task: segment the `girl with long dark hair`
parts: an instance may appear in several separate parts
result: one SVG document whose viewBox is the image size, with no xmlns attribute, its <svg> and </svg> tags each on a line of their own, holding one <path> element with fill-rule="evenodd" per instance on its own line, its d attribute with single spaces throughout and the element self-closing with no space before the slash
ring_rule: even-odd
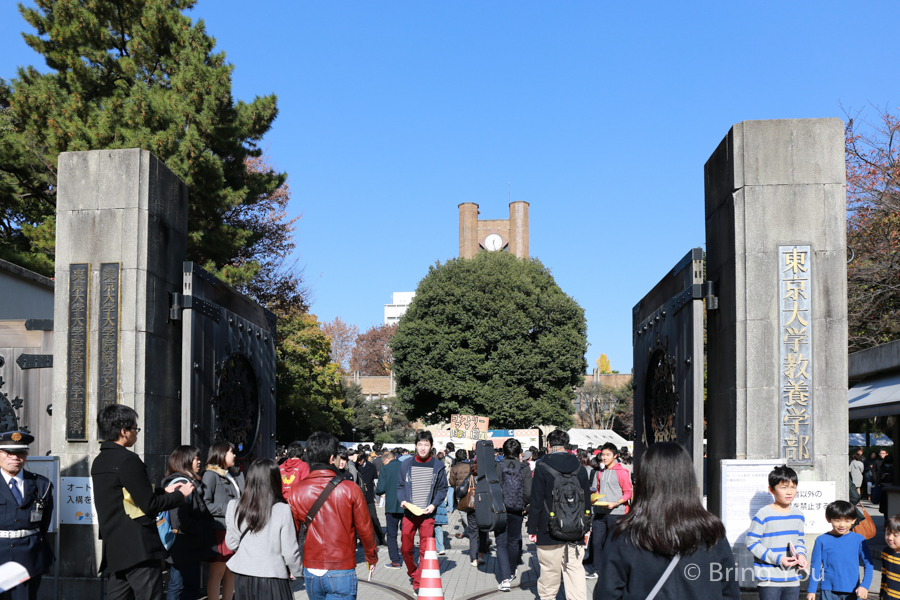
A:
<svg viewBox="0 0 900 600">
<path fill-rule="evenodd" d="M 618 520 L 604 548 L 593 596 L 595 600 L 644 600 L 660 581 L 657 600 L 740 598 L 739 584 L 734 574 L 735 561 L 722 522 L 702 507 L 691 458 L 680 444 L 661 442 L 651 445 L 638 464 L 631 511 Z"/>
<path fill-rule="evenodd" d="M 167 600 L 195 600 L 200 597 L 201 585 L 201 562 L 208 560 L 212 557 L 214 542 L 212 518 L 203 499 L 203 485 L 200 475 L 200 449 L 194 446 L 183 445 L 176 448 L 168 459 L 166 476 L 160 487 L 165 488 L 174 483 L 192 483 L 196 488 L 181 507 L 169 511 L 171 525 L 176 534 L 167 561 L 170 567 L 170 576 L 167 591 Z"/>
<path fill-rule="evenodd" d="M 290 588 L 289 576 L 299 577 L 302 572 L 297 535 L 291 510 L 283 495 L 281 478 L 277 463 L 273 459 L 264 458 L 254 462 L 248 469 L 245 487 L 240 499 L 231 501 L 228 505 L 226 513 L 227 536 L 226 543 L 235 554 L 227 561 L 228 568 L 234 573 L 235 593 L 239 599 L 293 600 L 293 594 Z"/>
</svg>

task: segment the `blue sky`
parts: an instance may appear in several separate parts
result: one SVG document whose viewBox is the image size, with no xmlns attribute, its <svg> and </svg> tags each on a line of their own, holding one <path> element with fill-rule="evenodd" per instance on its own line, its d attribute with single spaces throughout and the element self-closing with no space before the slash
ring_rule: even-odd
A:
<svg viewBox="0 0 900 600">
<path fill-rule="evenodd" d="M 838 2 L 539 2 L 530 0 L 341 2 L 201 0 L 190 15 L 201 18 L 235 67 L 234 96 L 243 99 L 276 92 L 281 112 L 264 144 L 277 167 L 290 173 L 293 215 L 303 214 L 296 233 L 297 257 L 312 288 L 312 311 L 323 321 L 339 316 L 363 329 L 381 322 L 392 291 L 414 290 L 430 264 L 457 256 L 457 204 L 468 201 L 480 204 L 482 218 L 507 218 L 509 183 L 513 199 L 530 202 L 530 252 L 552 270 L 558 284 L 586 310 L 590 346 L 586 357 L 591 368 L 601 352 L 608 353 L 614 370 L 631 370 L 631 307 L 692 247 L 704 245 L 703 164 L 734 122 L 753 119 L 845 117 L 842 107 L 875 118 L 877 107 L 895 111 L 900 101 L 895 55 L 900 6 L 896 1 Z M 13 78 L 16 65 L 42 63 L 17 34 L 27 28 L 11 1 L 0 4 L 0 78 Z"/>
</svg>

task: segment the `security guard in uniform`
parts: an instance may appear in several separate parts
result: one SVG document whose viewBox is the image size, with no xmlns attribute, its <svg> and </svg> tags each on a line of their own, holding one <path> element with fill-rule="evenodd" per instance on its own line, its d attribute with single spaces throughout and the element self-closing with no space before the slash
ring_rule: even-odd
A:
<svg viewBox="0 0 900 600">
<path fill-rule="evenodd" d="M 4 480 L 0 484 L 0 565 L 12 560 L 24 566 L 30 575 L 29 580 L 0 595 L 0 600 L 36 600 L 42 577 L 55 560 L 51 547 L 46 538 L 53 509 L 53 486 L 46 477 L 26 471 L 24 467 L 29 445 L 35 438 L 31 435 L 17 430 L 0 434 L 0 474 Z"/>
</svg>

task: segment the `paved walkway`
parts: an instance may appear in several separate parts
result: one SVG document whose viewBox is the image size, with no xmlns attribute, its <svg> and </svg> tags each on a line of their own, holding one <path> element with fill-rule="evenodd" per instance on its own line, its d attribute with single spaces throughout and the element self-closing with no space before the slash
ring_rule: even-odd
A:
<svg viewBox="0 0 900 600">
<path fill-rule="evenodd" d="M 535 546 L 525 540 L 523 559 L 525 564 L 518 567 L 518 577 L 510 593 L 498 592 L 497 587 L 500 580 L 496 559 L 495 546 L 491 535 L 491 552 L 485 564 L 475 568 L 471 566 L 468 554 L 468 539 L 456 539 L 455 534 L 464 532 L 458 525 L 458 512 L 450 515 L 451 527 L 445 527 L 445 538 L 452 540 L 444 556 L 439 556 L 445 600 L 503 599 L 508 600 L 537 600 L 537 562 Z M 386 569 L 384 565 L 390 563 L 386 547 L 379 547 L 379 562 L 371 583 L 366 581 L 367 574 L 365 562 L 361 549 L 357 553 L 359 582 L 358 598 L 368 600 L 416 600 L 405 569 Z M 884 547 L 883 518 L 876 506 L 864 501 L 864 505 L 878 528 L 878 533 L 869 543 L 875 565 L 875 572 L 869 596 L 877 598 L 880 586 L 881 552 Z M 294 600 L 308 600 L 302 580 L 293 584 Z M 592 598 L 595 580 L 587 580 L 588 599 Z M 746 592 L 742 594 L 742 600 L 756 600 L 759 594 Z M 565 600 L 565 590 L 561 588 L 557 600 Z M 379 517 L 384 524 L 383 509 L 378 509 Z"/>
</svg>

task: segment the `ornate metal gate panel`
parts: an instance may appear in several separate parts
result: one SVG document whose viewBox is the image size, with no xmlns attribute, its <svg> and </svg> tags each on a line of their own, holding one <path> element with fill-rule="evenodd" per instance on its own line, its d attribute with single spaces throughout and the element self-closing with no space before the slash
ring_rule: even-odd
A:
<svg viewBox="0 0 900 600">
<path fill-rule="evenodd" d="M 183 323 L 182 362 L 182 443 L 199 446 L 204 452 L 213 442 L 227 440 L 236 445 L 238 457 L 275 457 L 275 344 L 276 322 L 275 315 L 192 263 L 184 262 L 183 294 L 173 299 L 173 313 L 180 312 Z"/>
<path fill-rule="evenodd" d="M 633 308 L 634 394 L 635 455 L 637 461 L 650 444 L 662 441 L 675 441 L 685 446 L 693 458 L 699 486 L 702 486 L 703 454 L 703 265 L 702 249 L 694 248 Z"/>
</svg>

